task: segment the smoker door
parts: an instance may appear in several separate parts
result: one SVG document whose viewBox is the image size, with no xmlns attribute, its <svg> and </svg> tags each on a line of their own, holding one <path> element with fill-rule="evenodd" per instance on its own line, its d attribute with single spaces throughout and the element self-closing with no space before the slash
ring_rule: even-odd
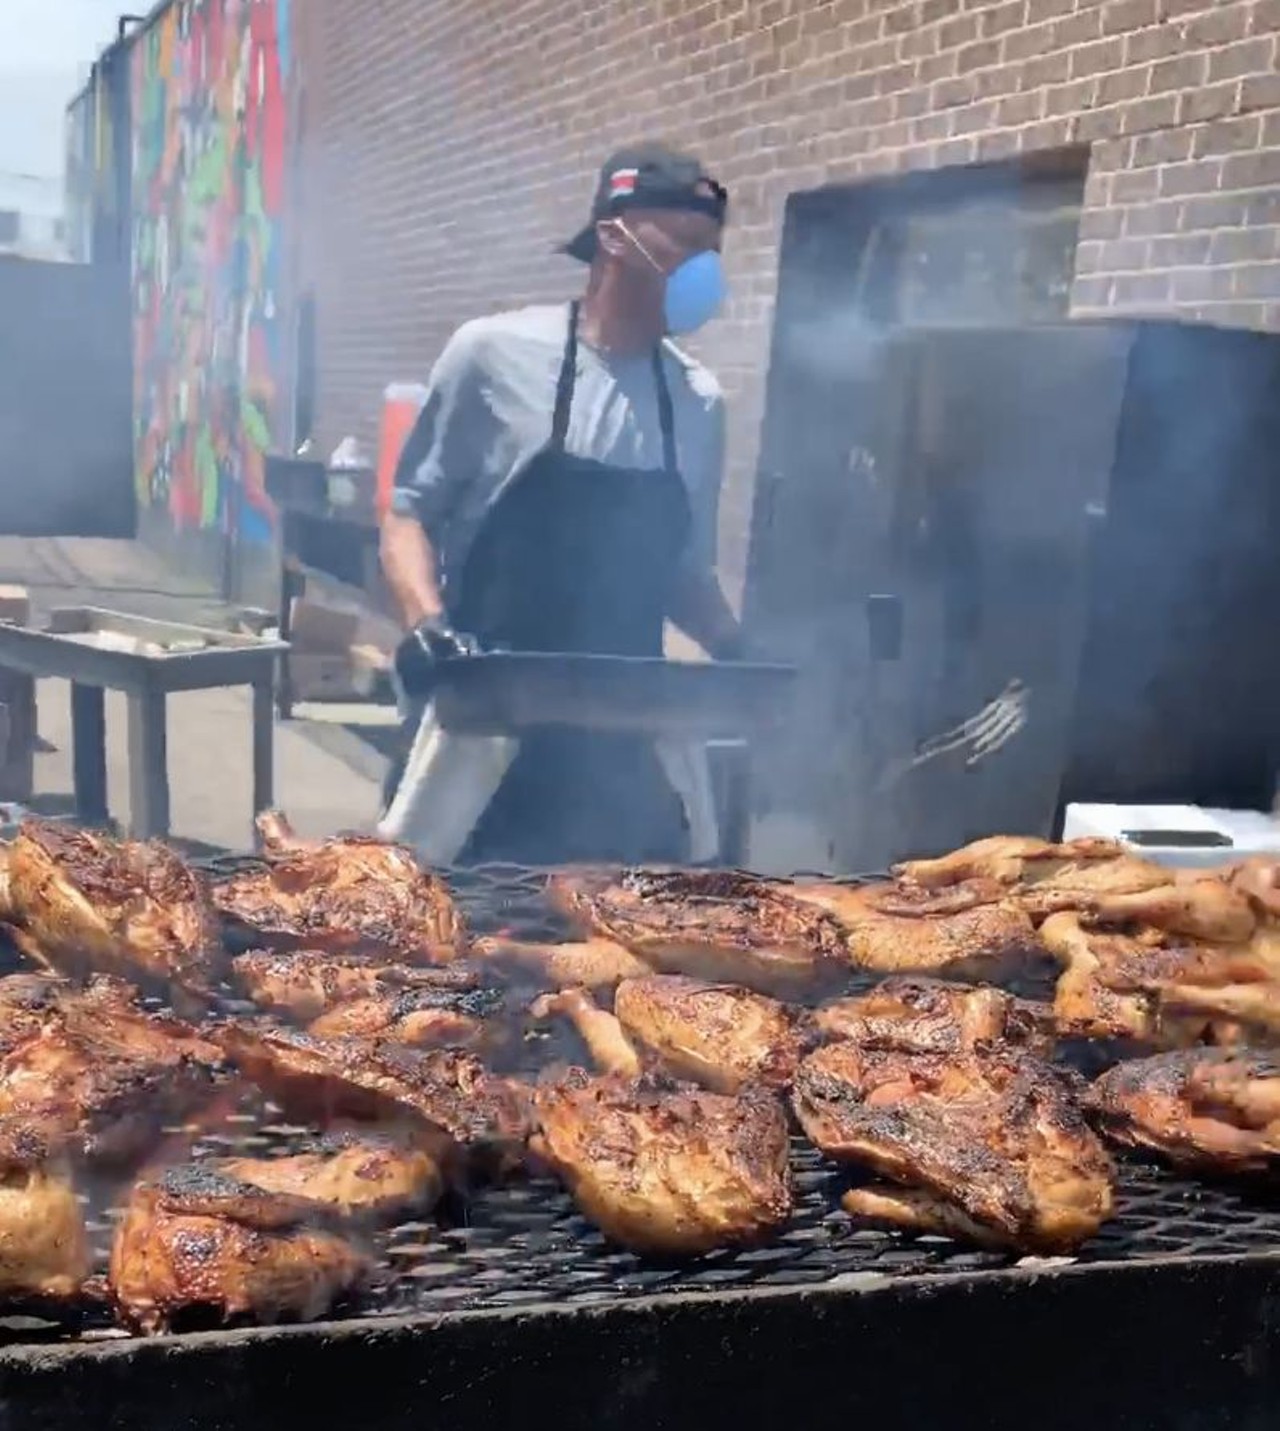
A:
<svg viewBox="0 0 1280 1431">
<path fill-rule="evenodd" d="M 1056 812 L 1084 627 L 1088 524 L 1104 508 L 1131 335 L 1124 326 L 1069 325 L 1018 330 L 942 329 L 904 331 L 860 344 L 857 370 L 824 388 L 819 412 L 813 385 L 787 381 L 776 342 L 766 452 L 754 529 L 746 612 L 757 656 L 801 663 L 806 694 L 792 739 L 755 756 L 751 860 L 774 869 L 796 864 L 838 871 L 877 868 L 908 853 L 934 851 L 995 831 L 1050 833 Z M 966 746 L 913 766 L 920 744 L 974 715 L 1013 678 L 1030 690 L 1027 725 L 986 760 L 970 765 Z M 892 660 L 872 652 L 866 598 L 886 592 L 901 600 L 902 645 Z"/>
</svg>

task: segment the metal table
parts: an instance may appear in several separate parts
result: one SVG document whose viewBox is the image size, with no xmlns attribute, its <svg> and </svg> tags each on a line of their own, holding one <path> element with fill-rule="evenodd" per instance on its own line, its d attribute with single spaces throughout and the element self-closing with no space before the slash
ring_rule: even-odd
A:
<svg viewBox="0 0 1280 1431">
<path fill-rule="evenodd" d="M 245 685 L 252 689 L 253 814 L 273 803 L 273 687 L 277 660 L 287 648 L 286 643 L 177 623 L 161 622 L 96 608 L 67 608 L 54 611 L 47 631 L 0 623 L 0 666 L 40 678 L 60 678 L 71 682 L 74 788 L 77 818 L 88 824 L 105 823 L 108 818 L 105 735 L 105 690 L 123 691 L 127 700 L 130 832 L 136 839 L 166 836 L 170 828 L 166 697 L 172 692 Z M 121 648 L 130 641 L 151 650 Z"/>
</svg>

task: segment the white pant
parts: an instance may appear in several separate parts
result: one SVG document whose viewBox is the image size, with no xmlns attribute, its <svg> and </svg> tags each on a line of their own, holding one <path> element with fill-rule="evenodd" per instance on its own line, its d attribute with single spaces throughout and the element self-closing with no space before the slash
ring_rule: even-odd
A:
<svg viewBox="0 0 1280 1431">
<path fill-rule="evenodd" d="M 518 754 L 520 742 L 516 737 L 462 734 L 441 729 L 429 704 L 423 713 L 398 786 L 377 829 L 382 838 L 411 846 L 426 865 L 447 865 L 455 861 Z M 706 749 L 698 743 L 659 740 L 654 747 L 669 781 L 684 805 L 690 834 L 690 859 L 695 863 L 713 860 L 719 849 L 719 836 Z"/>
</svg>

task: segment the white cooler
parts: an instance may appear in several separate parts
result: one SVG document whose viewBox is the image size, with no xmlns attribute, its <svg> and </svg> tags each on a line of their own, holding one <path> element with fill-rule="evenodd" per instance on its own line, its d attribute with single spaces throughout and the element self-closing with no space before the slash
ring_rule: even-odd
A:
<svg viewBox="0 0 1280 1431">
<path fill-rule="evenodd" d="M 1062 838 L 1100 837 L 1118 841 L 1142 856 L 1167 865 L 1192 868 L 1221 865 L 1255 854 L 1280 855 L 1280 821 L 1267 812 L 1215 809 L 1186 805 L 1160 805 L 1146 806 L 1080 803 L 1067 805 Z"/>
</svg>

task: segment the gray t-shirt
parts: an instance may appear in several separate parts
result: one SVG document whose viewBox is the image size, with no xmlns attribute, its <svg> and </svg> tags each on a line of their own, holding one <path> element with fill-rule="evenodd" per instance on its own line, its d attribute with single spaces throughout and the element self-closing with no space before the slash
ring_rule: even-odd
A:
<svg viewBox="0 0 1280 1431">
<path fill-rule="evenodd" d="M 468 549 L 488 509 L 524 464 L 549 442 L 558 379 L 567 335 L 568 305 L 530 307 L 468 322 L 456 331 L 440 355 L 430 378 L 428 399 L 400 463 L 392 506 L 400 514 L 419 516 L 435 547 L 445 587 L 460 574 Z M 572 454 L 617 466 L 661 469 L 663 456 L 655 376 L 650 354 L 624 358 L 606 357 L 580 341 L 566 448 Z M 692 569 L 711 570 L 715 564 L 717 512 L 724 454 L 724 406 L 720 387 L 710 372 L 667 341 L 663 346 L 663 359 L 672 401 L 678 463 L 688 491 L 693 521 L 687 561 Z"/>
</svg>

